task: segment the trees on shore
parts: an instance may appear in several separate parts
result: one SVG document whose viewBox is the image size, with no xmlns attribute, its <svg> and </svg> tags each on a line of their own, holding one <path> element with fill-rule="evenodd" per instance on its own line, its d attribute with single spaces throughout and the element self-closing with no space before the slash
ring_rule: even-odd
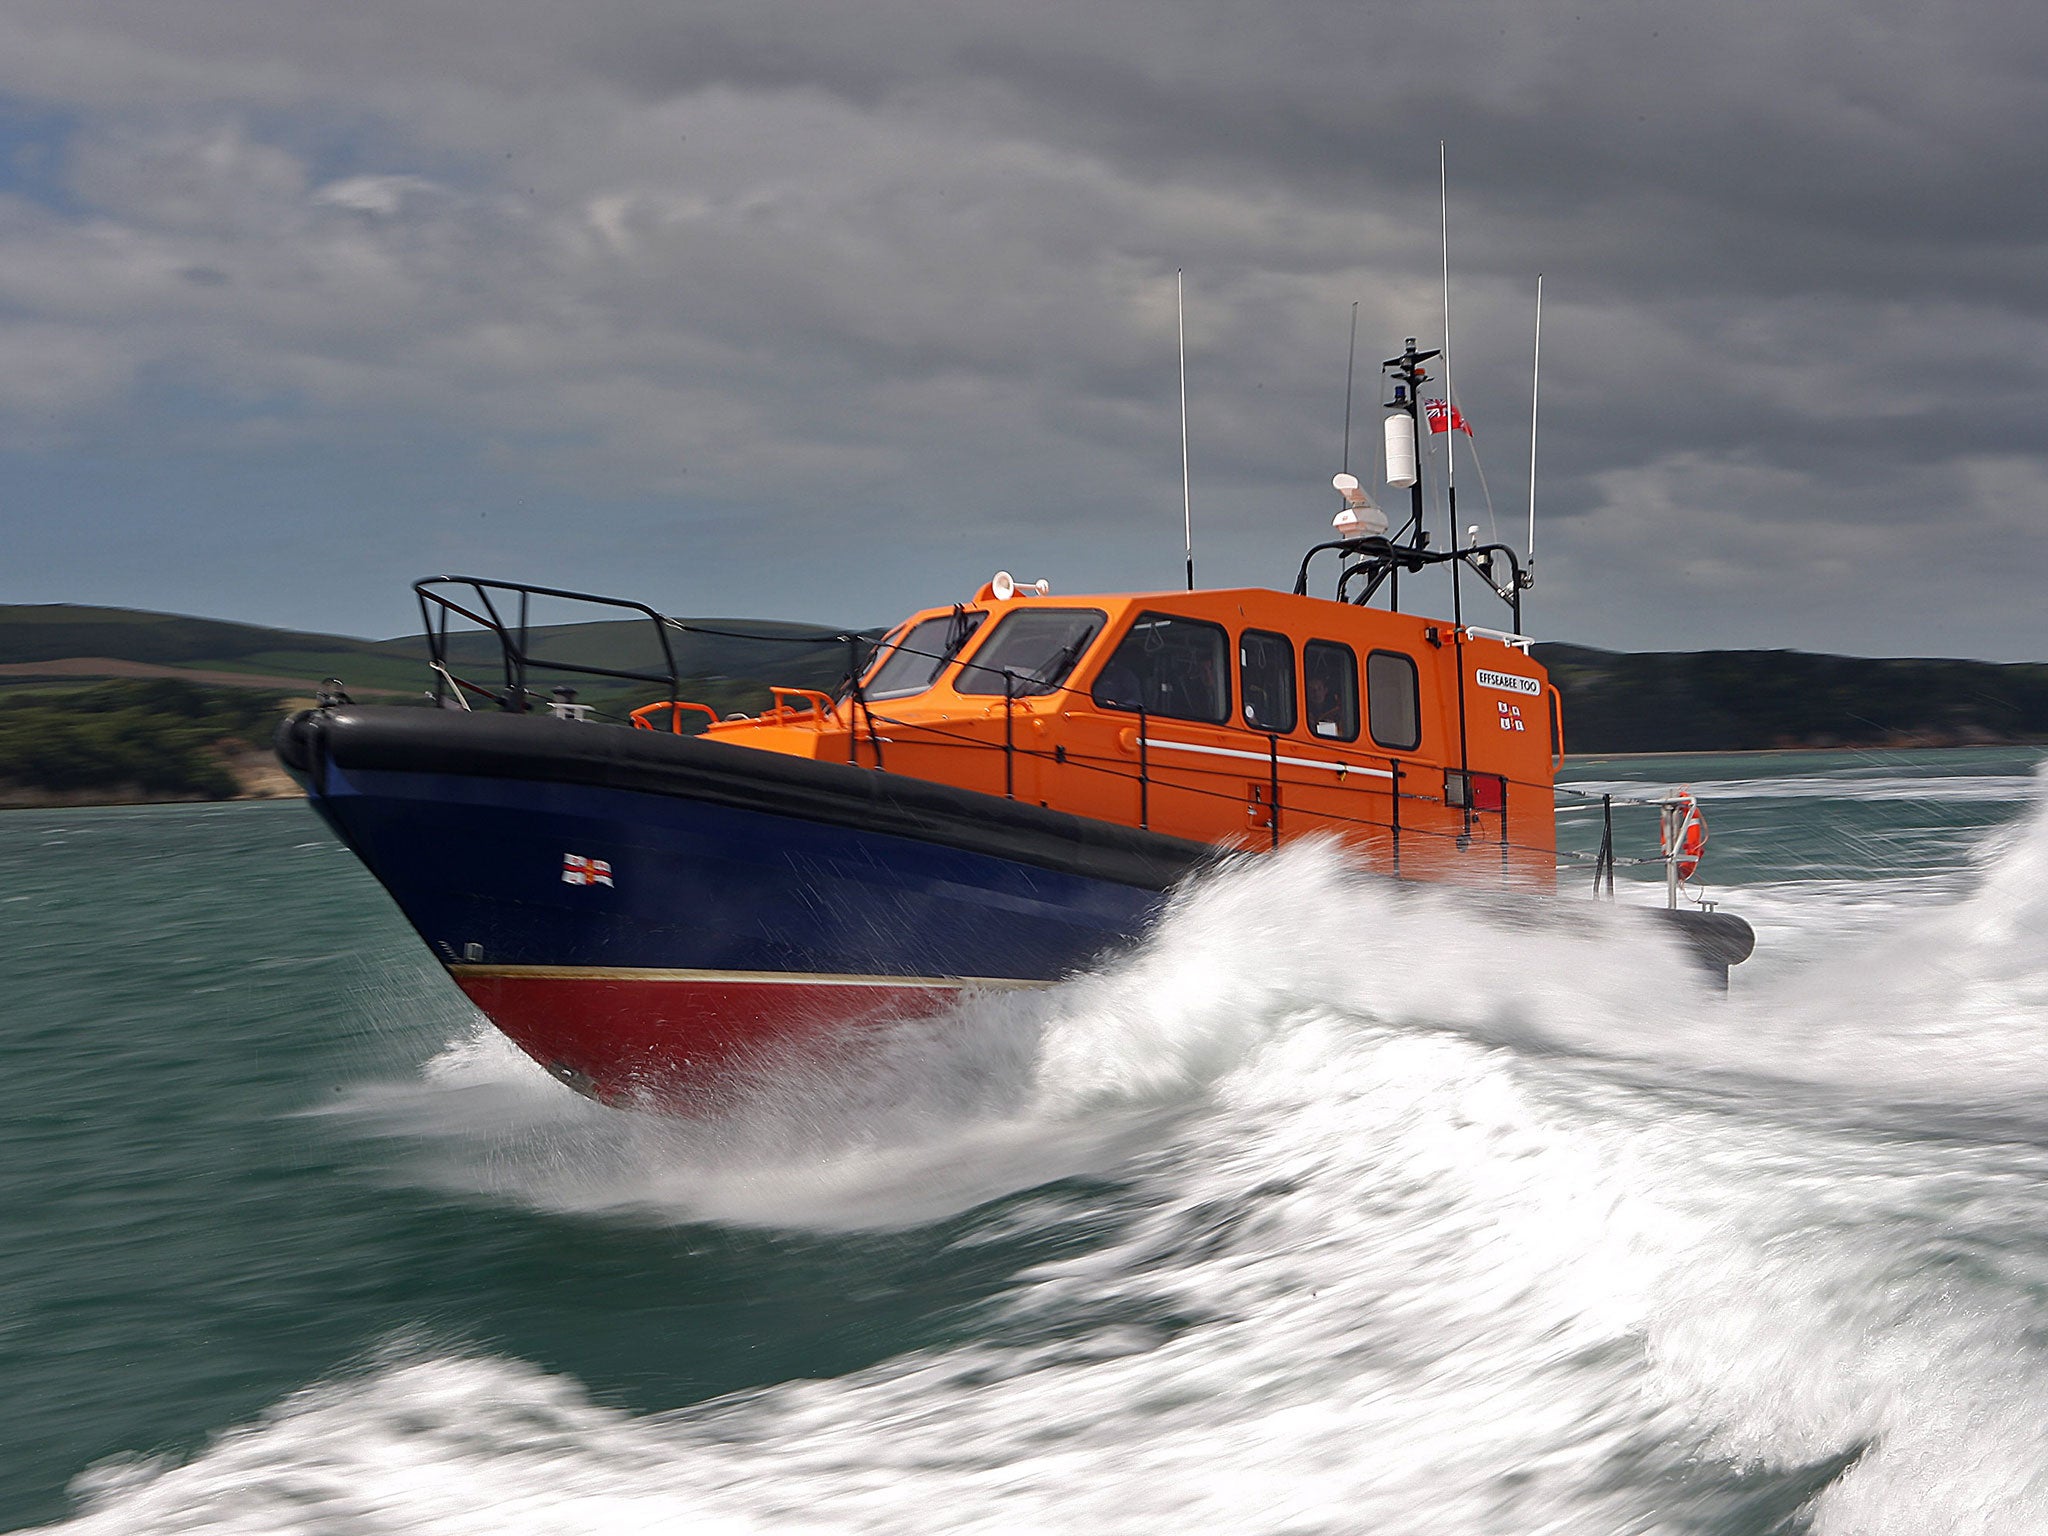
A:
<svg viewBox="0 0 2048 1536">
<path fill-rule="evenodd" d="M 263 747 L 286 708 L 283 695 L 230 688 L 208 687 L 173 679 L 104 682 L 81 688 L 23 689 L 0 694 L 0 792 L 105 792 L 111 798 L 227 799 L 237 793 L 237 782 L 227 763 L 231 753 Z"/>
</svg>

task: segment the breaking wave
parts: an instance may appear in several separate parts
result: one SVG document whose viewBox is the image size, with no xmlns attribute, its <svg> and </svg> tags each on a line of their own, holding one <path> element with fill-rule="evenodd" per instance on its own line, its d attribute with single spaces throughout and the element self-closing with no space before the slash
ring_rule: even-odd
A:
<svg viewBox="0 0 2048 1536">
<path fill-rule="evenodd" d="M 615 1227 L 754 1231 L 768 1246 L 853 1234 L 1001 1258 L 1002 1284 L 962 1305 L 952 1336 L 822 1380 L 787 1380 L 665 1412 L 629 1412 L 519 1358 L 412 1341 L 288 1399 L 183 1464 L 106 1463 L 81 1480 L 77 1532 L 1248 1530 L 1933 1533 L 2048 1529 L 2048 1121 L 2033 1107 L 2048 1061 L 2048 810 L 2036 792 L 2026 816 L 1981 856 L 1969 885 L 1763 886 L 1740 893 L 1780 954 L 1720 998 L 1661 935 L 1624 911 L 1589 905 L 1538 917 L 1359 877 L 1329 848 L 1303 848 L 1190 888 L 1143 948 L 1055 989 L 972 1000 L 952 1017 L 894 1030 L 857 1069 L 771 1081 L 717 1118 L 683 1123 L 586 1106 L 485 1032 L 451 1045 L 415 1080 L 366 1087 L 336 1114 L 390 1154 L 388 1177 Z"/>
</svg>

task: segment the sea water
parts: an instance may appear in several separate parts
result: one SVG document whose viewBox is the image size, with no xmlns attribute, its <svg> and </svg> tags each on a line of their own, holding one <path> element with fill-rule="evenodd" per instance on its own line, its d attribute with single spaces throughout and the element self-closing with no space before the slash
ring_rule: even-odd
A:
<svg viewBox="0 0 2048 1536">
<path fill-rule="evenodd" d="M 355 862 L 300 804 L 0 813 L 0 922 L 8 963 L 0 1169 L 0 1524 L 88 1532 L 889 1532 L 2048 1533 L 2048 790 L 2034 752 L 1609 760 L 1574 766 L 1576 788 L 1634 799 L 1689 782 L 1709 817 L 1708 897 L 1756 925 L 1759 951 L 1722 998 L 1632 908 L 1662 900 L 1659 867 L 1625 864 L 1615 905 L 1589 899 L 1598 813 L 1570 816 L 1562 922 L 1358 877 L 1330 848 L 1305 848 L 1197 883 L 1142 946 L 1052 990 L 985 999 L 889 1036 L 856 1065 L 783 1077 L 711 1121 L 603 1111 L 564 1091 L 480 1024 Z M 1616 812 L 1624 857 L 1655 843 L 1649 811 Z"/>
</svg>

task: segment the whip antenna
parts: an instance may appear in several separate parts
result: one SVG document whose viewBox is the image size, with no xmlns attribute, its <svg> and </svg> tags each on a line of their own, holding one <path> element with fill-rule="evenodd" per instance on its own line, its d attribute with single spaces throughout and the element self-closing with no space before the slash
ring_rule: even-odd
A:
<svg viewBox="0 0 2048 1536">
<path fill-rule="evenodd" d="M 1528 562 L 1523 571 L 1523 587 L 1533 587 L 1534 550 L 1533 546 L 1536 510 L 1537 442 L 1543 275 L 1539 272 L 1536 285 L 1534 355 L 1532 365 L 1532 382 L 1528 524 L 1527 547 Z"/>
<path fill-rule="evenodd" d="M 1341 469 L 1348 473 L 1348 460 L 1352 418 L 1353 384 L 1355 368 L 1356 334 L 1359 303 L 1355 300 L 1351 308 L 1349 349 L 1347 355 L 1347 374 L 1344 423 L 1343 451 Z"/>
<path fill-rule="evenodd" d="M 1195 586 L 1191 526 L 1191 497 L 1189 475 L 1188 434 L 1184 304 L 1182 270 L 1176 268 L 1176 296 L 1179 345 L 1180 408 L 1183 473 L 1184 529 L 1187 589 L 1192 592 Z"/>
<path fill-rule="evenodd" d="M 1447 161 L 1444 141 L 1440 141 L 1440 227 L 1442 256 L 1444 339 L 1442 349 L 1445 417 L 1446 487 L 1450 520 L 1449 547 L 1456 549 L 1459 543 L 1455 494 L 1455 393 L 1453 387 L 1447 200 Z"/>
</svg>

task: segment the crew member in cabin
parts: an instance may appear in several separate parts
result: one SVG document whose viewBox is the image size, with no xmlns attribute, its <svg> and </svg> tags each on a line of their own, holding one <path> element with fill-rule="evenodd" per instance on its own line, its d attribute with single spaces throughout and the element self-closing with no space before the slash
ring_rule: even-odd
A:
<svg viewBox="0 0 2048 1536">
<path fill-rule="evenodd" d="M 1112 661 L 1099 678 L 1093 691 L 1095 702 L 1107 708 L 1135 711 L 1143 706 L 1143 687 L 1137 673 L 1128 663 L 1119 658 Z"/>
<path fill-rule="evenodd" d="M 1346 741 L 1356 740 L 1359 732 L 1359 696 L 1356 661 L 1349 647 L 1336 642 L 1310 639 L 1303 647 L 1303 666 L 1308 728 L 1314 736 Z"/>
<path fill-rule="evenodd" d="M 1312 735 L 1335 736 L 1340 734 L 1339 718 L 1341 713 L 1339 702 L 1324 670 L 1314 670 L 1307 676 L 1305 684 L 1306 715 Z"/>
</svg>

